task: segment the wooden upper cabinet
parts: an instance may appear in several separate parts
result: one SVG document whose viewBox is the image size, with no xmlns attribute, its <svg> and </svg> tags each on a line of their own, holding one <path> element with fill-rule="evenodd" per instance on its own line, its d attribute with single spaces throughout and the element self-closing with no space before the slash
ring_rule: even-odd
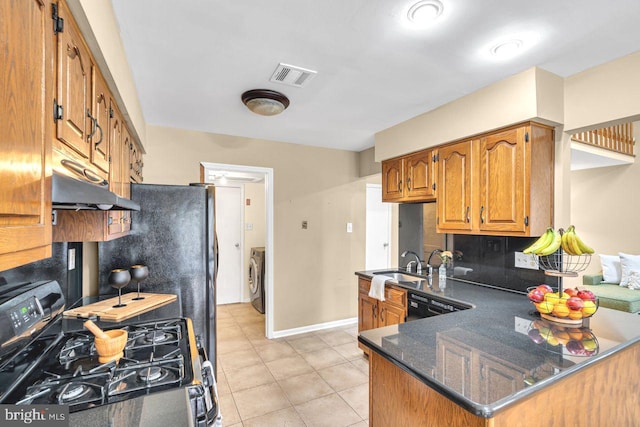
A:
<svg viewBox="0 0 640 427">
<path fill-rule="evenodd" d="M 480 193 L 479 230 L 484 231 L 502 231 L 525 232 L 526 202 L 528 198 L 528 192 L 525 186 L 525 180 L 528 172 L 525 168 L 525 140 L 528 129 L 522 127 L 520 128 L 512 129 L 485 137 L 480 140 Z"/>
<path fill-rule="evenodd" d="M 396 159 L 386 160 L 382 162 L 382 192 L 383 190 L 382 199 L 384 201 L 400 201 L 403 197 L 403 159 L 400 158 Z"/>
<path fill-rule="evenodd" d="M 143 182 L 143 154 L 142 147 L 132 137 L 132 142 L 130 146 L 129 170 L 131 182 L 139 183 Z"/>
<path fill-rule="evenodd" d="M 472 200 L 472 188 L 473 184 L 472 171 L 472 141 L 465 141 L 439 149 L 438 172 L 439 193 L 437 210 L 438 214 L 437 227 L 439 231 L 447 232 L 456 230 L 471 231 L 473 227 L 472 220 L 473 211 Z"/>
<path fill-rule="evenodd" d="M 49 3 L 36 0 L 8 0 L 0 2 L 0 50 L 2 58 L 0 69 L 0 110 L 2 118 L 0 122 L 0 221 L 0 271 L 5 270 L 51 256 L 51 210 L 50 169 L 52 130 L 51 119 L 52 109 L 53 77 L 51 12 Z"/>
<path fill-rule="evenodd" d="M 383 191 L 382 200 L 389 202 L 426 202 L 435 200 L 436 195 L 434 159 L 436 151 L 430 149 L 398 158 L 382 161 L 382 173 Z"/>
<path fill-rule="evenodd" d="M 452 233 L 465 233 L 495 235 L 534 236 L 543 234 L 547 228 L 553 224 L 553 202 L 554 140 L 552 128 L 534 123 L 527 123 L 482 136 L 475 140 L 453 144 L 439 149 L 439 187 L 437 228 L 439 232 Z"/>
<path fill-rule="evenodd" d="M 404 164 L 406 186 L 405 187 L 405 200 L 426 201 L 435 199 L 436 195 L 435 174 L 435 150 L 426 150 L 410 155 L 404 158 L 405 166 Z"/>
<path fill-rule="evenodd" d="M 90 159 L 91 146 L 88 137 L 91 127 L 91 121 L 87 114 L 91 112 L 91 91 L 92 63 L 89 52 L 78 29 L 72 19 L 65 2 L 58 2 L 57 7 L 59 17 L 63 19 L 64 24 L 63 31 L 57 33 L 57 61 L 56 126 L 56 137 L 83 159 Z"/>
<path fill-rule="evenodd" d="M 93 78 L 92 103 L 91 129 L 89 134 L 91 149 L 91 163 L 105 172 L 109 172 L 110 141 L 109 136 L 110 95 L 108 88 L 100 72 L 96 68 Z"/>
</svg>

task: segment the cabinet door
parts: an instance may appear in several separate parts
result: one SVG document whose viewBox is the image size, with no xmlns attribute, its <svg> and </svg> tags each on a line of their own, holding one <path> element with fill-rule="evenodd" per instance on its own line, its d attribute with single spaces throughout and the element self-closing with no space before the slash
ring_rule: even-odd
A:
<svg viewBox="0 0 640 427">
<path fill-rule="evenodd" d="M 104 79 L 99 71 L 95 70 L 93 82 L 93 90 L 92 115 L 95 121 L 92 121 L 90 130 L 91 152 L 91 162 L 105 172 L 109 172 L 109 157 L 110 153 L 109 140 L 109 117 L 110 97 L 108 88 Z"/>
<path fill-rule="evenodd" d="M 403 198 L 403 159 L 390 159 L 382 162 L 382 201 L 397 201 Z"/>
<path fill-rule="evenodd" d="M 480 162 L 479 166 L 480 186 L 479 229 L 483 231 L 526 232 L 525 217 L 525 202 L 528 197 L 525 179 L 525 138 L 526 126 L 497 133 L 480 139 Z"/>
<path fill-rule="evenodd" d="M 91 109 L 90 82 L 92 71 L 92 65 L 88 51 L 78 30 L 73 23 L 65 2 L 59 2 L 59 16 L 64 19 L 65 26 L 64 31 L 57 33 L 57 103 L 60 107 L 61 113 L 56 124 L 56 137 L 84 158 L 89 159 L 90 155 L 90 145 L 88 139 L 88 130 L 90 126 L 90 121 L 87 114 Z"/>
<path fill-rule="evenodd" d="M 113 100 L 110 100 L 110 107 L 109 134 L 109 140 L 111 151 L 111 158 L 109 178 L 109 187 L 111 191 L 122 196 L 122 186 L 123 166 L 121 162 L 123 145 L 123 126 L 120 114 Z M 107 234 L 111 236 L 122 233 L 122 211 L 109 211 L 107 214 Z"/>
<path fill-rule="evenodd" d="M 0 127 L 0 193 L 0 271 L 28 263 L 51 256 L 51 222 L 50 163 L 52 130 L 50 117 L 52 113 L 51 96 L 53 92 L 52 32 L 50 3 L 35 0 L 0 1 L 0 50 L 2 58 L 0 69 L 0 110 L 1 114 Z"/>
<path fill-rule="evenodd" d="M 121 156 L 119 160 L 121 165 L 121 176 L 120 180 L 121 182 L 120 193 L 119 195 L 128 199 L 131 197 L 130 184 L 130 173 L 131 163 L 130 159 L 132 143 L 130 133 L 126 125 L 122 124 L 121 152 Z M 122 232 L 127 233 L 131 227 L 131 211 L 122 211 L 121 215 L 122 227 Z"/>
<path fill-rule="evenodd" d="M 358 327 L 358 332 L 362 331 L 377 328 L 377 300 L 370 298 L 367 294 L 359 293 L 359 304 Z"/>
<path fill-rule="evenodd" d="M 436 195 L 435 180 L 433 150 L 427 150 L 408 156 L 404 161 L 405 179 L 406 183 L 405 190 L 406 188 L 404 200 L 425 201 L 434 200 Z"/>
<path fill-rule="evenodd" d="M 438 212 L 437 229 L 443 232 L 458 230 L 472 231 L 472 221 L 473 209 L 471 197 L 472 193 L 472 141 L 466 141 L 453 145 L 444 147 L 439 149 L 438 172 L 438 193 L 437 208 Z"/>
<path fill-rule="evenodd" d="M 400 324 L 405 322 L 406 314 L 405 308 L 383 302 L 380 305 L 380 311 L 378 317 L 379 321 L 378 323 L 378 327 Z"/>
</svg>

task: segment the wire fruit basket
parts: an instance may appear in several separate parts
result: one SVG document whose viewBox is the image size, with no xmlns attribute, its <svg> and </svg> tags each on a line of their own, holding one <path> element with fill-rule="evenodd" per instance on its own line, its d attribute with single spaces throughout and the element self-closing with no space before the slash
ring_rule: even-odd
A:
<svg viewBox="0 0 640 427">
<path fill-rule="evenodd" d="M 550 255 L 546 256 L 536 256 L 535 258 L 539 268 L 545 271 L 545 274 L 552 276 L 569 277 L 577 277 L 579 272 L 583 271 L 589 266 L 591 259 L 591 254 L 573 255 L 569 255 L 561 249 Z"/>
</svg>

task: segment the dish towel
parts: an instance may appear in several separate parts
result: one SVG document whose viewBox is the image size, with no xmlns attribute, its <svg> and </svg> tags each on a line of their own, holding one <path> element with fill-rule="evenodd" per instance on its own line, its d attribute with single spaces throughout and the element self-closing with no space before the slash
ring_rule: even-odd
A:
<svg viewBox="0 0 640 427">
<path fill-rule="evenodd" d="M 370 290 L 368 295 L 373 298 L 383 301 L 385 300 L 384 293 L 385 285 L 385 281 L 393 279 L 387 276 L 381 275 L 374 275 L 371 282 Z"/>
</svg>

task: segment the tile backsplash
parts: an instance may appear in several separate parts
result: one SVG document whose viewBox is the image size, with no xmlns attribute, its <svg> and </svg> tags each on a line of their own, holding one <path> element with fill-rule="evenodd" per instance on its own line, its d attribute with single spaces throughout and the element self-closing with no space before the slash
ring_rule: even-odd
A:
<svg viewBox="0 0 640 427">
<path fill-rule="evenodd" d="M 461 259 L 454 261 L 453 277 L 473 282 L 492 285 L 502 288 L 525 293 L 527 287 L 535 286 L 541 283 L 547 283 L 553 286 L 557 286 L 557 278 L 546 276 L 542 270 L 534 270 L 515 267 L 515 251 L 521 251 L 532 243 L 537 238 L 506 237 L 498 236 L 450 235 L 447 241 L 452 244 L 447 249 L 463 252 Z"/>
</svg>

